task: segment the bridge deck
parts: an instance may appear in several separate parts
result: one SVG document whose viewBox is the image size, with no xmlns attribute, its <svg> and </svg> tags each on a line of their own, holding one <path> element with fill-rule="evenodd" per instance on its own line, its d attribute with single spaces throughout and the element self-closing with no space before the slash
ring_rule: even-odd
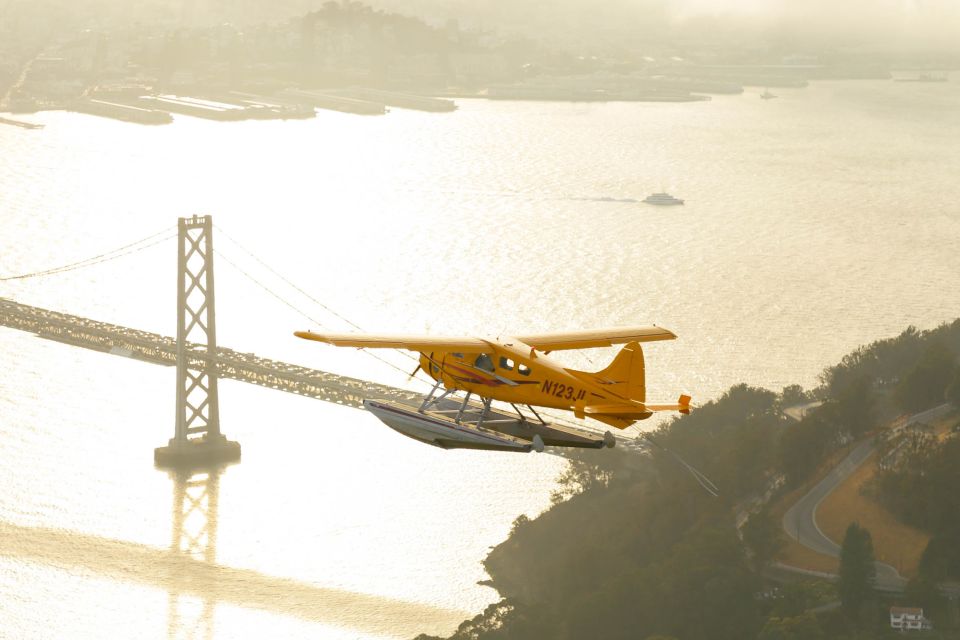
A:
<svg viewBox="0 0 960 640">
<path fill-rule="evenodd" d="M 170 337 L 23 304 L 0 298 L 0 325 L 33 333 L 43 338 L 98 351 L 129 357 L 156 364 L 171 366 L 176 365 L 176 340 Z M 219 376 L 361 409 L 364 398 L 398 401 L 415 401 L 421 396 L 411 391 L 264 358 L 219 346 L 215 362 Z M 201 368 L 208 359 L 205 346 L 188 342 L 192 367 Z"/>
</svg>

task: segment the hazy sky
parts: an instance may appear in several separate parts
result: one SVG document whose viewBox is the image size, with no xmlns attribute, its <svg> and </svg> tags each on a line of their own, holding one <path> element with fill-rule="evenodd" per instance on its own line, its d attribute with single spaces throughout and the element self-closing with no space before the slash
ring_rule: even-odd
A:
<svg viewBox="0 0 960 640">
<path fill-rule="evenodd" d="M 960 3 L 956 0 L 713 0 L 668 0 L 675 16 L 680 18 L 706 14 L 749 20 L 833 36 L 865 34 L 891 38 L 901 41 L 933 38 L 945 44 L 956 44 L 960 39 Z"/>
<path fill-rule="evenodd" d="M 957 13 L 955 0 L 797 0 L 673 0 L 669 3 L 681 11 L 695 13 L 731 13 L 765 15 L 820 15 L 826 18 L 851 15 L 868 16 L 874 14 L 893 16 L 905 16 L 929 14 Z"/>
<path fill-rule="evenodd" d="M 357 0 L 376 7 L 424 18 L 440 26 L 449 18 L 458 18 L 465 28 L 478 28 L 542 38 L 555 44 L 570 43 L 571 47 L 669 40 L 678 35 L 687 36 L 687 42 L 710 41 L 721 37 L 736 43 L 785 44 L 787 48 L 810 49 L 850 46 L 891 50 L 960 50 L 960 0 L 602 0 L 394 0 Z M 320 8 L 326 0 L 0 0 L 0 17 L 11 7 L 37 7 L 59 16 L 59 9 L 70 8 L 73 14 L 117 14 L 126 19 L 151 19 L 163 13 L 180 16 L 188 6 L 191 15 L 207 16 L 214 21 L 281 21 Z"/>
<path fill-rule="evenodd" d="M 382 0 L 365 0 L 371 4 L 414 15 L 445 18 L 460 17 L 468 27 L 477 23 L 486 28 L 532 31 L 531 35 L 544 35 L 541 29 L 567 27 L 566 34 L 596 32 L 622 32 L 625 37 L 644 37 L 643 27 L 672 22 L 692 27 L 695 22 L 709 36 L 716 27 L 727 33 L 757 36 L 769 40 L 785 37 L 796 43 L 808 42 L 835 45 L 875 45 L 879 48 L 938 48 L 954 50 L 960 48 L 960 0 L 605 0 L 601 3 L 590 0 Z"/>
</svg>

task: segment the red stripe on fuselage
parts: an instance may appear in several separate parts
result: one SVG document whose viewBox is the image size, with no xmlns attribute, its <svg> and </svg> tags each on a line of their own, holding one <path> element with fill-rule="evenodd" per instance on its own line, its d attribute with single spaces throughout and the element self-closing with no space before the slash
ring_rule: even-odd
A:
<svg viewBox="0 0 960 640">
<path fill-rule="evenodd" d="M 477 375 L 477 371 L 472 369 L 466 369 L 452 364 L 450 365 L 443 365 L 468 376 L 470 376 L 467 381 L 493 387 L 505 385 L 505 383 L 495 378 L 487 379 L 475 377 Z"/>
</svg>

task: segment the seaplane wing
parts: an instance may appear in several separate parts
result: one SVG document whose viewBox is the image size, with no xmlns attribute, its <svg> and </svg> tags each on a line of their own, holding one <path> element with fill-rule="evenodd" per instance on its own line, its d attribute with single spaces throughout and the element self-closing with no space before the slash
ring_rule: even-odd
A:
<svg viewBox="0 0 960 640">
<path fill-rule="evenodd" d="M 654 326 L 644 327 L 621 327 L 605 329 L 550 333 L 516 336 L 516 339 L 538 350 L 545 351 L 580 349 L 609 346 L 631 342 L 647 342 L 676 339 L 676 335 L 666 329 Z"/>
<path fill-rule="evenodd" d="M 470 351 L 481 350 L 489 348 L 489 344 L 479 338 L 430 336 L 394 334 L 385 335 L 365 334 L 351 334 L 317 333 L 309 331 L 299 331 L 294 334 L 301 338 L 323 342 L 337 346 L 365 348 L 380 348 L 401 349 L 420 352 L 426 352 L 438 350 L 451 351 Z"/>
</svg>

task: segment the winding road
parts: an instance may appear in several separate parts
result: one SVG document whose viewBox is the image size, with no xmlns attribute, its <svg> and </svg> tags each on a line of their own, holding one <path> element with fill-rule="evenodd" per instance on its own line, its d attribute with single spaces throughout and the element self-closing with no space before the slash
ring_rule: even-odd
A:
<svg viewBox="0 0 960 640">
<path fill-rule="evenodd" d="M 839 557 L 840 546 L 821 531 L 816 521 L 816 511 L 820 503 L 873 453 L 875 445 L 871 438 L 860 443 L 846 457 L 806 494 L 787 511 L 783 518 L 783 527 L 787 534 L 804 546 L 816 552 L 834 557 Z M 876 561 L 876 587 L 882 590 L 902 591 L 907 582 L 893 566 Z M 918 422 L 923 422 L 940 417 L 952 409 L 952 405 L 944 404 L 912 416 L 898 428 L 902 428 Z"/>
</svg>

